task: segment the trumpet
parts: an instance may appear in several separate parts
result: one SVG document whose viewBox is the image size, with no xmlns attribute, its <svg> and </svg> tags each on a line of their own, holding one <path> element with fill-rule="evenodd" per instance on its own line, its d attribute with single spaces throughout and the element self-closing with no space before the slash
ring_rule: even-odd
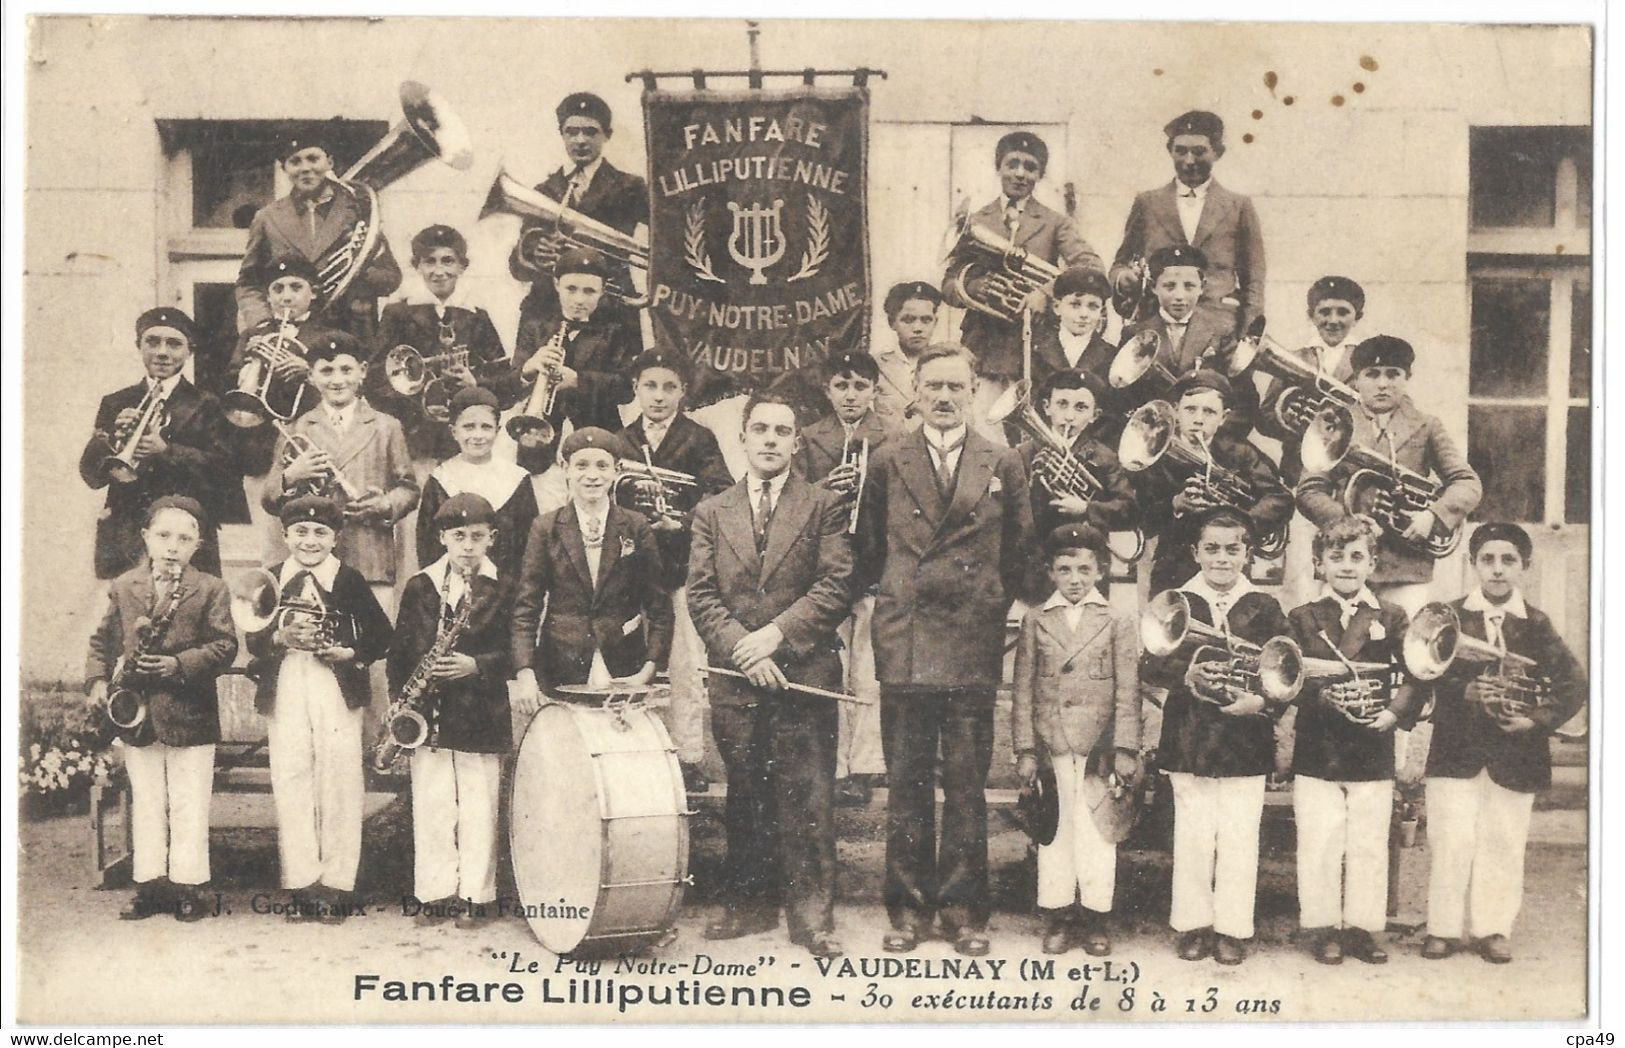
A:
<svg viewBox="0 0 1625 1048">
<path fill-rule="evenodd" d="M 272 422 L 284 439 L 283 450 L 280 459 L 280 465 L 284 470 L 297 458 L 309 452 L 322 450 L 310 440 L 297 432 L 283 419 L 272 415 Z M 318 488 L 319 492 L 330 493 L 335 486 L 352 502 L 363 498 L 368 492 L 358 488 L 330 459 L 322 469 L 326 478 Z"/>
<path fill-rule="evenodd" d="M 649 247 L 644 240 L 624 233 L 568 207 L 524 185 L 503 170 L 499 170 L 479 215 L 479 220 L 500 212 L 539 222 L 521 232 L 518 255 L 528 267 L 544 274 L 551 274 L 553 247 L 559 240 L 569 247 L 593 249 L 624 266 L 646 273 L 649 268 Z M 622 301 L 629 307 L 641 308 L 649 301 L 628 284 L 623 270 L 606 280 L 605 293 Z"/>
<path fill-rule="evenodd" d="M 284 635 L 290 647 L 296 650 L 318 652 L 336 645 L 344 617 L 330 608 L 317 585 L 308 578 L 299 594 L 283 595 L 278 579 L 266 569 L 253 569 L 229 583 L 231 618 L 244 634 L 258 632 L 272 625 Z"/>
<path fill-rule="evenodd" d="M 449 623 L 443 623 L 431 645 L 391 703 L 384 720 L 383 732 L 374 751 L 373 769 L 381 773 L 388 771 L 403 752 L 416 750 L 438 734 L 438 703 L 433 701 L 437 679 L 433 676 L 436 664 L 453 651 L 455 644 L 470 622 L 475 604 L 473 589 L 474 570 L 461 572 L 465 587 L 463 597 Z"/>
<path fill-rule="evenodd" d="M 132 483 L 138 478 L 144 457 L 139 450 L 139 445 L 147 436 L 161 432 L 168 423 L 167 395 L 159 395 L 160 385 L 154 385 L 146 392 L 136 408 L 137 417 L 133 423 L 125 427 L 115 425 L 114 434 L 107 440 L 113 451 L 101 460 L 100 468 L 105 475 L 120 483 Z"/>
<path fill-rule="evenodd" d="M 1181 475 L 1199 480 L 1206 500 L 1215 505 L 1223 505 L 1242 511 L 1258 502 L 1260 495 L 1246 478 L 1219 465 L 1206 445 L 1188 441 L 1178 433 L 1174 408 L 1165 401 L 1153 400 L 1132 412 L 1120 439 L 1118 453 L 1123 468 L 1136 472 L 1144 470 L 1165 457 Z M 1286 544 L 1285 528 L 1258 538 L 1255 549 L 1266 558 L 1279 554 Z"/>
<path fill-rule="evenodd" d="M 1060 267 L 1036 257 L 995 233 L 975 225 L 967 210 L 962 210 L 950 231 L 948 257 L 956 269 L 950 271 L 950 283 L 957 288 L 966 308 L 1013 323 L 1024 313 L 1024 302 L 1033 291 L 1047 289 L 1061 273 Z M 970 282 L 982 279 L 980 288 L 972 293 Z"/>
<path fill-rule="evenodd" d="M 1012 384 L 989 408 L 988 423 L 993 426 L 1009 421 L 1034 442 L 1033 474 L 1036 481 L 1055 498 L 1074 497 L 1090 503 L 1105 490 L 1105 486 L 1071 450 L 1073 435 L 1051 426 L 1032 405 L 1030 381 L 1023 379 Z M 1128 562 L 1134 562 L 1144 550 L 1145 540 L 1143 532 L 1137 525 L 1132 532 L 1132 548 L 1113 548 L 1113 554 Z"/>
<path fill-rule="evenodd" d="M 1301 443 L 1301 457 L 1305 471 L 1329 474 L 1345 463 L 1352 469 L 1343 487 L 1342 502 L 1349 513 L 1370 515 L 1389 535 L 1437 559 L 1448 556 L 1460 546 L 1464 527 L 1460 524 L 1444 535 L 1432 535 L 1418 542 L 1404 538 L 1410 514 L 1431 508 L 1445 486 L 1399 464 L 1391 444 L 1388 458 L 1354 442 L 1354 422 L 1351 410 L 1340 403 L 1327 405 L 1313 417 Z"/>
<path fill-rule="evenodd" d="M 245 346 L 246 360 L 239 371 L 237 386 L 223 396 L 223 410 L 228 421 L 242 428 L 256 427 L 269 419 L 292 420 L 302 412 L 307 388 L 309 348 L 297 337 L 297 330 L 287 317 L 282 316 L 276 331 L 253 336 Z"/>
<path fill-rule="evenodd" d="M 1272 637 L 1261 645 L 1233 636 L 1226 625 L 1213 626 L 1194 619 L 1187 596 L 1177 590 L 1165 590 L 1152 598 L 1141 614 L 1140 633 L 1144 650 L 1155 657 L 1190 654 L 1192 662 L 1225 662 L 1228 701 L 1234 701 L 1234 691 L 1253 692 L 1278 705 L 1288 704 L 1299 694 L 1306 676 L 1304 656 L 1296 642 L 1288 636 Z"/>
<path fill-rule="evenodd" d="M 385 359 L 385 375 L 392 389 L 404 398 L 419 398 L 426 416 L 443 423 L 450 420 L 450 395 L 446 378 L 448 372 L 467 368 L 471 350 L 465 345 L 454 345 L 449 330 L 442 330 L 443 352 L 436 354 L 425 355 L 409 344 L 400 344 L 390 350 Z"/>
<path fill-rule="evenodd" d="M 644 445 L 645 460 L 620 459 L 617 463 L 617 472 L 611 487 L 611 498 L 618 505 L 641 512 L 652 521 L 668 518 L 684 522 L 698 500 L 699 488 L 696 477 L 690 474 L 653 465 L 650 449 Z"/>
<path fill-rule="evenodd" d="M 542 366 L 522 413 L 508 419 L 505 429 L 508 435 L 523 448 L 538 448 L 554 442 L 557 431 L 551 420 L 556 408 L 558 388 L 563 375 L 557 366 Z M 550 353 L 563 348 L 570 324 L 568 320 L 561 320 L 558 328 L 546 346 L 538 349 L 537 353 Z"/>
<path fill-rule="evenodd" d="M 1435 680 L 1441 677 L 1457 662 L 1476 664 L 1481 670 L 1479 679 L 1493 682 L 1501 697 L 1485 711 L 1498 719 L 1525 716 L 1556 701 L 1549 677 L 1541 674 L 1535 660 L 1462 632 L 1458 614 L 1448 603 L 1434 602 L 1424 606 L 1412 619 L 1401 647 L 1406 669 L 1419 680 Z"/>
<path fill-rule="evenodd" d="M 843 465 L 852 465 L 856 470 L 857 474 L 851 494 L 852 503 L 849 511 L 847 531 L 847 535 L 855 535 L 857 527 L 863 493 L 867 477 L 870 447 L 868 438 L 863 438 L 855 450 L 851 445 L 851 432 L 844 436 L 841 460 Z"/>
<path fill-rule="evenodd" d="M 1229 378 L 1235 379 L 1252 371 L 1262 372 L 1285 382 L 1287 386 L 1273 404 L 1273 417 L 1282 430 L 1301 438 L 1317 415 L 1328 408 L 1339 407 L 1351 412 L 1358 403 L 1358 395 L 1352 387 L 1306 362 L 1267 334 L 1263 316 L 1254 320 L 1247 334 L 1229 353 L 1227 363 Z"/>
<path fill-rule="evenodd" d="M 148 717 L 149 698 L 139 679 L 143 676 L 135 665 L 143 658 L 153 653 L 165 636 L 184 594 L 180 585 L 181 569 L 172 565 L 162 574 L 169 587 L 169 596 L 162 606 L 155 608 L 151 618 L 137 619 L 133 630 L 135 642 L 130 653 L 120 660 L 109 681 L 104 710 L 107 719 L 131 741 L 139 743 L 152 738 L 154 729 Z"/>
</svg>

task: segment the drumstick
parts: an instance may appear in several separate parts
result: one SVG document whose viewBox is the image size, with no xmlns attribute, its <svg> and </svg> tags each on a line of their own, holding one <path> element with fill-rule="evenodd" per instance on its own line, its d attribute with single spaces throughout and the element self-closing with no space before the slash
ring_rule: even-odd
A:
<svg viewBox="0 0 1625 1048">
<path fill-rule="evenodd" d="M 874 701 L 851 694 L 829 690 L 789 681 L 786 686 L 787 689 L 847 703 L 869 706 L 875 705 Z M 733 669 L 711 666 L 707 666 L 702 669 L 703 673 L 726 676 L 749 681 L 748 676 L 744 673 Z"/>
</svg>

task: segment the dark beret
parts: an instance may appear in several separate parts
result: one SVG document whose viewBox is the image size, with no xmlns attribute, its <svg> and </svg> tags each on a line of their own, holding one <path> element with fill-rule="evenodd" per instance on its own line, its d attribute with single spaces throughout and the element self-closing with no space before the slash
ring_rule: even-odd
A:
<svg viewBox="0 0 1625 1048">
<path fill-rule="evenodd" d="M 1215 145 L 1221 141 L 1224 133 L 1224 125 L 1222 119 L 1215 114 L 1207 111 L 1193 110 L 1180 115 L 1166 125 L 1163 130 L 1166 136 L 1170 140 L 1179 135 L 1200 135 L 1208 137 Z"/>
<path fill-rule="evenodd" d="M 844 374 L 850 374 L 865 378 L 872 382 L 878 382 L 879 376 L 878 364 L 869 353 L 852 350 L 844 350 L 834 354 L 827 360 L 827 373 L 831 378 Z"/>
<path fill-rule="evenodd" d="M 153 501 L 148 507 L 144 519 L 146 525 L 150 526 L 153 520 L 160 511 L 166 509 L 178 509 L 191 515 L 197 523 L 201 534 L 208 527 L 206 515 L 200 503 L 191 497 L 178 495 L 165 495 Z"/>
<path fill-rule="evenodd" d="M 366 360 L 358 340 L 347 332 L 334 330 L 324 330 L 316 337 L 307 343 L 311 349 L 306 361 L 312 366 L 321 361 L 332 359 L 340 355 L 347 354 L 362 362 Z"/>
<path fill-rule="evenodd" d="M 1082 548 L 1098 553 L 1106 547 L 1107 542 L 1106 535 L 1092 525 L 1074 522 L 1061 525 L 1053 530 L 1045 539 L 1045 555 L 1052 558 L 1061 551 Z"/>
<path fill-rule="evenodd" d="M 1090 294 L 1101 298 L 1103 302 L 1112 300 L 1112 292 L 1110 284 L 1105 274 L 1100 269 L 1079 266 L 1067 269 L 1056 278 L 1051 296 L 1057 301 L 1073 294 Z"/>
<path fill-rule="evenodd" d="M 554 276 L 560 278 L 572 274 L 581 274 L 594 275 L 607 280 L 608 270 L 604 257 L 598 251 L 587 248 L 571 248 L 560 253 L 554 267 Z"/>
<path fill-rule="evenodd" d="M 313 289 L 319 287 L 319 273 L 314 263 L 302 255 L 294 254 L 286 254 L 278 258 L 265 267 L 262 276 L 262 285 L 266 287 L 278 279 L 288 276 L 296 276 L 306 281 Z"/>
<path fill-rule="evenodd" d="M 411 245 L 412 256 L 415 261 L 433 248 L 444 247 L 452 249 L 460 259 L 467 259 L 467 240 L 456 228 L 443 224 L 433 224 L 420 231 L 412 238 Z"/>
<path fill-rule="evenodd" d="M 606 132 L 611 131 L 611 110 L 607 103 L 597 95 L 587 92 L 576 92 L 567 96 L 560 102 L 555 111 L 560 128 L 568 118 L 574 116 L 583 116 L 596 120 Z"/>
<path fill-rule="evenodd" d="M 278 517 L 285 528 L 297 523 L 308 522 L 323 524 L 336 531 L 342 530 L 343 515 L 339 504 L 333 499 L 318 495 L 304 495 L 288 500 L 282 508 Z"/>
<path fill-rule="evenodd" d="M 654 347 L 639 354 L 633 361 L 631 373 L 634 382 L 649 368 L 661 368 L 673 371 L 686 387 L 691 381 L 689 360 L 684 354 L 664 347 Z"/>
<path fill-rule="evenodd" d="M 1512 544 L 1526 564 L 1532 559 L 1532 541 L 1527 531 L 1517 524 L 1502 522 L 1489 522 L 1476 527 L 1469 540 L 1469 558 L 1476 558 L 1481 548 L 1490 541 L 1504 541 Z"/>
<path fill-rule="evenodd" d="M 1059 808 L 1058 789 L 1052 764 L 1041 761 L 1033 787 L 1018 791 L 1017 807 L 1021 822 L 1030 838 L 1038 845 L 1047 846 L 1054 842 L 1059 826 Z"/>
<path fill-rule="evenodd" d="M 290 134 L 283 138 L 278 145 L 277 160 L 282 162 L 295 153 L 313 147 L 320 148 L 331 156 L 332 150 L 330 138 L 320 127 L 313 127 L 308 129 Z"/>
<path fill-rule="evenodd" d="M 1205 273 L 1208 267 L 1208 261 L 1204 253 L 1198 249 L 1187 245 L 1170 245 L 1154 251 L 1148 260 L 1149 275 L 1154 279 L 1167 268 L 1177 266 L 1192 266 Z"/>
<path fill-rule="evenodd" d="M 1169 396 L 1169 401 L 1176 404 L 1185 395 L 1195 390 L 1210 389 L 1219 392 L 1227 405 L 1232 395 L 1232 385 L 1221 372 L 1210 369 L 1199 369 L 1183 376 L 1174 385 Z"/>
<path fill-rule="evenodd" d="M 139 316 L 136 322 L 136 335 L 138 339 L 149 328 L 162 326 L 172 328 L 180 332 L 193 346 L 198 342 L 196 327 L 190 316 L 183 311 L 173 307 L 156 307 L 146 311 Z"/>
<path fill-rule="evenodd" d="M 573 431 L 564 441 L 560 449 L 559 460 L 567 464 L 575 453 L 587 448 L 595 448 L 608 451 L 614 459 L 630 458 L 634 457 L 632 450 L 622 438 L 600 427 L 588 426 Z"/>
<path fill-rule="evenodd" d="M 1413 347 L 1405 340 L 1389 335 L 1377 335 L 1363 341 L 1353 349 L 1350 355 L 1350 367 L 1356 373 L 1372 367 L 1397 367 L 1409 372 L 1414 364 L 1415 354 Z"/>
<path fill-rule="evenodd" d="M 461 388 L 450 400 L 449 409 L 449 421 L 455 423 L 462 413 L 471 407 L 482 406 L 489 408 L 496 414 L 500 415 L 500 408 L 497 396 L 490 390 L 480 386 Z"/>
<path fill-rule="evenodd" d="M 884 303 L 884 308 L 888 319 L 893 319 L 907 301 L 918 299 L 931 302 L 935 306 L 940 306 L 943 297 L 935 285 L 922 281 L 906 281 L 894 285 L 887 293 Z"/>
<path fill-rule="evenodd" d="M 1096 375 L 1082 369 L 1060 369 L 1047 376 L 1037 390 L 1038 403 L 1043 404 L 1059 389 L 1088 389 L 1093 397 L 1097 411 L 1102 407 L 1107 391 L 1106 383 Z"/>
<path fill-rule="evenodd" d="M 1349 302 L 1357 312 L 1363 313 L 1365 302 L 1365 292 L 1358 283 L 1347 277 L 1328 275 L 1320 278 L 1311 285 L 1307 295 L 1308 306 L 1312 309 L 1321 301 L 1331 299 Z"/>
<path fill-rule="evenodd" d="M 995 163 L 1000 164 L 1009 152 L 1018 151 L 1032 155 L 1038 162 L 1041 171 L 1047 169 L 1048 149 L 1046 144 L 1038 135 L 1024 131 L 1015 131 L 1007 134 L 1000 138 L 996 146 L 995 155 Z"/>
<path fill-rule="evenodd" d="M 443 530 L 480 524 L 495 524 L 495 512 L 489 501 L 480 495 L 470 492 L 464 492 L 450 498 L 437 509 L 434 518 L 434 524 L 438 530 Z"/>
</svg>

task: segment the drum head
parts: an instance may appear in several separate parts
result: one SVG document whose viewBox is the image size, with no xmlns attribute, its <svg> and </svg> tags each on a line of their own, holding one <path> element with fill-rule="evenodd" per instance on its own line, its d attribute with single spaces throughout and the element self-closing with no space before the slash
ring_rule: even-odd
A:
<svg viewBox="0 0 1625 1048">
<path fill-rule="evenodd" d="M 573 708 L 553 703 L 542 708 L 532 720 L 519 747 L 512 780 L 510 843 L 516 886 L 531 929 L 543 946 L 556 954 L 569 953 L 582 943 L 598 905 L 602 863 L 601 807 L 592 754 L 577 725 Z"/>
</svg>

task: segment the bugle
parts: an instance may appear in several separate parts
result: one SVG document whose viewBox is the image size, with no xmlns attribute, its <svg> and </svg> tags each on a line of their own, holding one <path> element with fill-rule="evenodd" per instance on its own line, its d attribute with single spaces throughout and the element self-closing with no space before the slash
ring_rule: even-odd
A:
<svg viewBox="0 0 1625 1048">
<path fill-rule="evenodd" d="M 644 240 L 627 234 L 568 207 L 523 184 L 503 170 L 499 170 L 478 217 L 480 221 L 495 213 L 513 214 L 534 223 L 521 233 L 518 255 L 527 266 L 541 274 L 551 275 L 552 267 L 549 246 L 559 242 L 568 247 L 592 249 L 625 266 L 647 274 L 649 267 L 649 247 Z M 605 293 L 619 299 L 632 308 L 641 308 L 649 301 L 626 283 L 623 273 L 615 273 L 606 281 Z"/>
<path fill-rule="evenodd" d="M 1140 628 L 1142 644 L 1147 653 L 1159 657 L 1190 654 L 1192 662 L 1218 662 L 1226 665 L 1227 691 L 1255 692 L 1274 704 L 1288 704 L 1298 695 L 1305 678 L 1304 658 L 1294 639 L 1279 635 L 1259 644 L 1233 636 L 1226 626 L 1209 625 L 1194 618 L 1187 597 L 1178 590 L 1165 590 L 1152 598 L 1141 613 Z"/>
<path fill-rule="evenodd" d="M 138 479 L 144 458 L 139 449 L 140 442 L 150 435 L 160 433 L 168 423 L 167 395 L 159 395 L 160 386 L 156 384 L 149 388 L 136 408 L 137 416 L 134 422 L 127 427 L 117 427 L 107 441 L 113 450 L 101 460 L 100 468 L 103 474 L 120 483 L 131 483 Z"/>
</svg>

